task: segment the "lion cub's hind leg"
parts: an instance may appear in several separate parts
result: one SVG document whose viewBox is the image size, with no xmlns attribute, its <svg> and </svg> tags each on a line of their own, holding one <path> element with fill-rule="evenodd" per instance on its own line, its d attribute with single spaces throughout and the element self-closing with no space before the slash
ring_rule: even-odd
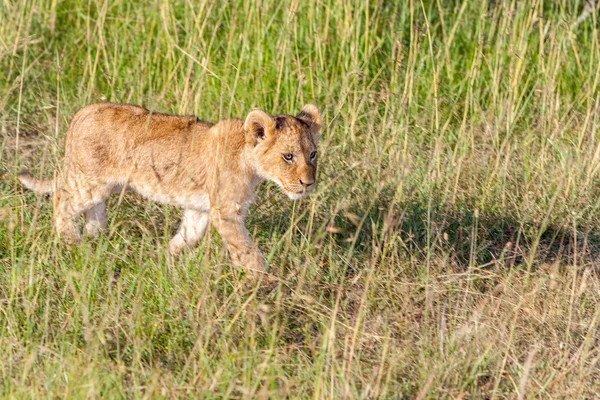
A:
<svg viewBox="0 0 600 400">
<path fill-rule="evenodd" d="M 181 224 L 178 231 L 169 243 L 169 251 L 173 254 L 177 253 L 184 248 L 193 246 L 196 242 L 202 238 L 206 231 L 209 220 L 209 216 L 207 211 L 202 211 L 191 209 L 185 209 Z"/>
<path fill-rule="evenodd" d="M 90 238 L 94 238 L 98 236 L 100 232 L 106 230 L 108 226 L 108 222 L 106 210 L 106 200 L 102 201 L 86 211 L 86 220 L 84 229 L 87 237 Z M 112 194 L 119 194 L 128 188 L 126 186 L 119 184 L 115 184 L 106 195 L 106 197 Z"/>
<path fill-rule="evenodd" d="M 55 212 L 55 227 L 59 236 L 69 243 L 79 243 L 82 239 L 82 235 L 80 231 L 78 222 L 81 215 L 86 212 L 86 231 L 89 235 L 105 224 L 106 216 L 104 202 L 111 192 L 111 188 L 107 185 L 74 185 L 79 182 L 71 181 L 66 183 L 64 187 L 58 192 L 58 203 Z"/>
<path fill-rule="evenodd" d="M 106 204 L 104 200 L 102 202 L 94 206 L 86 211 L 86 220 L 84 229 L 87 237 L 90 238 L 94 238 L 98 236 L 100 232 L 106 229 L 108 225 L 106 210 Z"/>
<path fill-rule="evenodd" d="M 55 229 L 60 238 L 69 243 L 79 243 L 81 240 L 81 235 L 75 223 L 74 219 L 86 209 L 73 200 L 71 195 L 62 188 L 57 195 L 58 199 L 58 203 L 55 210 Z"/>
</svg>

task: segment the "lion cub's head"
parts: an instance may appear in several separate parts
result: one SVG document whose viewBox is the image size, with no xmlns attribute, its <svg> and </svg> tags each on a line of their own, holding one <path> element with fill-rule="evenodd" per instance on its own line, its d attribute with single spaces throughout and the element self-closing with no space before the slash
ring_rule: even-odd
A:
<svg viewBox="0 0 600 400">
<path fill-rule="evenodd" d="M 292 201 L 306 196 L 314 188 L 316 181 L 317 153 L 317 144 L 320 137 L 319 133 L 322 123 L 322 118 L 316 106 L 308 103 L 297 116 L 283 115 L 271 116 L 259 110 L 252 111 L 247 117 L 244 123 L 247 144 L 251 149 L 256 167 L 261 176 L 278 184 Z"/>
</svg>

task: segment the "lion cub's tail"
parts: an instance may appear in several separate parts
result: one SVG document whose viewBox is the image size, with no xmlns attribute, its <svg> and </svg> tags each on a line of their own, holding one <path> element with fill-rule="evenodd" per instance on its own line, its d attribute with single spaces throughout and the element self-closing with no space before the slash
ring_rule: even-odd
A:
<svg viewBox="0 0 600 400">
<path fill-rule="evenodd" d="M 30 173 L 26 169 L 18 173 L 18 178 L 23 185 L 27 188 L 37 193 L 41 194 L 45 194 L 52 193 L 55 189 L 54 180 L 50 179 L 46 180 L 42 179 L 37 179 Z"/>
</svg>

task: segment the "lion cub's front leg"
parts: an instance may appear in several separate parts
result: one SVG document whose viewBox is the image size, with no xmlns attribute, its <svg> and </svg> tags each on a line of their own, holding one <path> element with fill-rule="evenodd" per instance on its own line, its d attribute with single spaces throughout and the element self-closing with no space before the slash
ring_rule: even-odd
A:
<svg viewBox="0 0 600 400">
<path fill-rule="evenodd" d="M 265 260 L 262 254 L 258 248 L 251 240 L 245 226 L 244 215 L 235 207 L 216 207 L 211 209 L 210 216 L 211 223 L 213 224 L 228 247 L 232 260 L 236 265 L 244 267 L 253 272 L 265 272 Z"/>
<path fill-rule="evenodd" d="M 180 227 L 178 231 L 169 243 L 169 250 L 173 255 L 186 247 L 190 247 L 200 240 L 205 233 L 207 228 L 209 215 L 207 211 L 202 211 L 191 209 L 185 209 Z"/>
</svg>

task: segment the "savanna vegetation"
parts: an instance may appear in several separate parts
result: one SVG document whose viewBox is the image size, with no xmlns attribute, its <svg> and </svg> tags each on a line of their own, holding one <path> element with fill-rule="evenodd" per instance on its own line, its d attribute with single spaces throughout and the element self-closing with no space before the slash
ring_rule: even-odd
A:
<svg viewBox="0 0 600 400">
<path fill-rule="evenodd" d="M 8 398 L 333 398 L 592 398 L 600 396 L 600 227 L 600 72 L 599 17 L 593 1 L 503 0 L 232 1 L 2 0 L 0 10 L 0 396 Z M 52 232 L 52 200 L 23 190 L 15 176 L 25 166 L 39 176 L 51 177 L 60 167 L 66 128 L 72 115 L 82 106 L 97 101 L 129 102 L 162 112 L 196 115 L 209 121 L 244 116 L 256 106 L 272 114 L 297 112 L 306 102 L 318 104 L 326 118 L 319 150 L 318 188 L 305 201 L 291 202 L 271 183 L 262 184 L 249 216 L 248 229 L 265 253 L 276 285 L 247 281 L 243 270 L 233 267 L 218 235 L 212 230 L 195 250 L 171 258 L 166 245 L 177 226 L 181 211 L 142 199 L 133 193 L 109 199 L 109 232 L 76 248 L 62 244 Z"/>
</svg>

